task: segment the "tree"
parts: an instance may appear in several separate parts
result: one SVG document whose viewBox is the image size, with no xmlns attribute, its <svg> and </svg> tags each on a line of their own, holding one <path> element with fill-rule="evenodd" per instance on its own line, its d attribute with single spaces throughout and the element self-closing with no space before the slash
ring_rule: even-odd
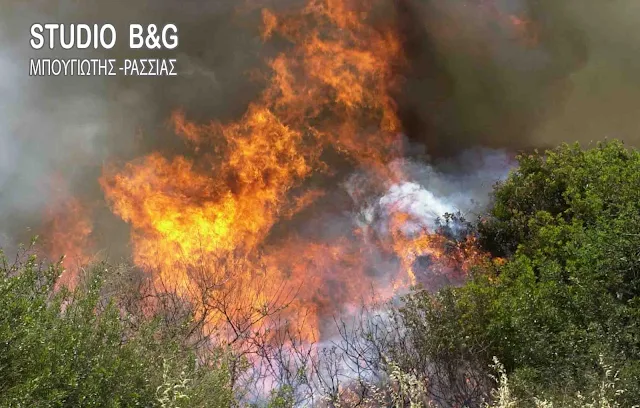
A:
<svg viewBox="0 0 640 408">
<path fill-rule="evenodd" d="M 480 220 L 477 229 L 479 243 L 495 257 L 501 257 L 505 260 L 482 266 L 468 283 L 459 288 L 449 288 L 434 296 L 422 291 L 409 296 L 402 312 L 412 336 L 427 360 L 462 359 L 479 370 L 490 365 L 493 356 L 497 356 L 510 374 L 515 392 L 520 400 L 532 402 L 532 396 L 571 394 L 599 386 L 602 376 L 600 359 L 619 370 L 619 384 L 624 393 L 616 397 L 624 407 L 640 401 L 640 297 L 640 153 L 614 141 L 600 144 L 590 149 L 564 145 L 545 154 L 536 153 L 519 157 L 519 166 L 506 181 L 496 186 L 490 215 Z"/>
</svg>

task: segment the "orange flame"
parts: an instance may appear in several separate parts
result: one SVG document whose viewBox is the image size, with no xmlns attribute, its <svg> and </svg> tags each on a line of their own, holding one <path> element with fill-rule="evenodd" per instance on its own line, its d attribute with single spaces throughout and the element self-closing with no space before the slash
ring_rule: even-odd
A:
<svg viewBox="0 0 640 408">
<path fill-rule="evenodd" d="M 172 118 L 176 133 L 198 153 L 192 157 L 166 158 L 155 152 L 122 168 L 108 167 L 100 181 L 114 212 L 131 225 L 134 263 L 155 272 L 159 282 L 196 297 L 207 279 L 212 290 L 206 302 L 221 306 L 209 317 L 212 325 L 233 319 L 220 310 L 248 310 L 242 320 L 260 330 L 278 323 L 266 318 L 265 308 L 283 308 L 279 314 L 292 324 L 304 327 L 303 335 L 307 340 L 320 338 L 321 318 L 339 310 L 340 306 L 363 297 L 379 280 L 368 269 L 373 261 L 362 245 L 354 244 L 358 232 L 328 244 L 290 237 L 278 245 L 269 244 L 267 238 L 276 224 L 304 210 L 324 192 L 307 185 L 311 175 L 329 171 L 321 154 L 330 150 L 377 174 L 384 183 L 394 182 L 386 164 L 400 153 L 396 143 L 401 127 L 391 93 L 398 84 L 397 70 L 404 62 L 400 37 L 392 23 L 375 21 L 372 9 L 390 5 L 383 1 L 311 0 L 301 11 L 280 15 L 264 10 L 262 39 L 279 36 L 290 42 L 290 48 L 268 63 L 272 74 L 264 91 L 238 122 L 200 125 L 188 121 L 184 114 L 177 111 Z M 428 252 L 439 258 L 444 254 L 432 244 L 439 239 L 428 232 L 410 240 L 394 234 L 389 250 L 402 258 L 401 265 L 388 281 L 389 292 L 381 286 L 382 297 L 392 296 L 393 291 L 417 283 L 411 263 L 416 256 Z"/>
<path fill-rule="evenodd" d="M 72 290 L 77 285 L 78 269 L 92 261 L 91 250 L 91 241 L 90 237 L 93 230 L 93 224 L 90 211 L 78 198 L 71 196 L 65 183 L 58 178 L 54 178 L 52 200 L 57 204 L 47 207 L 45 215 L 45 234 L 47 238 L 45 248 L 48 256 L 53 259 L 59 259 L 63 256 L 62 263 L 64 270 L 57 284 L 59 286 L 65 286 Z"/>
</svg>

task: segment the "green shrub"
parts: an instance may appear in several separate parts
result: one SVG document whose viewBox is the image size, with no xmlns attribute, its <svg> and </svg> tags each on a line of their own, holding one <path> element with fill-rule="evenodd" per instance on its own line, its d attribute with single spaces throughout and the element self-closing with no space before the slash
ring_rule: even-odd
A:
<svg viewBox="0 0 640 408">
<path fill-rule="evenodd" d="M 422 292 L 409 296 L 402 312 L 419 351 L 434 361 L 448 362 L 455 366 L 457 361 L 471 362 L 477 371 L 491 364 L 491 357 L 497 356 L 509 374 L 513 394 L 522 403 L 534 403 L 533 398 L 548 395 L 571 395 L 600 387 L 603 371 L 599 363 L 601 356 L 619 371 L 618 382 L 625 393 L 614 397 L 621 406 L 630 406 L 640 401 L 640 257 L 640 152 L 626 148 L 618 142 L 608 142 L 587 150 L 565 145 L 543 155 L 538 153 L 520 157 L 520 165 L 505 182 L 496 186 L 491 214 L 479 222 L 478 235 L 483 247 L 495 256 L 504 257 L 506 262 L 480 268 L 465 286 L 445 290 L 435 296 Z"/>
<path fill-rule="evenodd" d="M 102 293 L 104 266 L 97 266 L 84 276 L 82 283 L 75 291 L 53 290 L 61 270 L 59 265 L 43 265 L 32 256 L 10 265 L 5 256 L 0 256 L 0 407 L 149 407 L 230 406 L 233 398 L 228 386 L 228 374 L 221 364 L 196 364 L 195 352 L 179 342 L 164 335 L 157 320 L 149 319 L 133 328 L 127 323 L 128 317 L 117 305 L 113 298 L 107 297 Z"/>
</svg>

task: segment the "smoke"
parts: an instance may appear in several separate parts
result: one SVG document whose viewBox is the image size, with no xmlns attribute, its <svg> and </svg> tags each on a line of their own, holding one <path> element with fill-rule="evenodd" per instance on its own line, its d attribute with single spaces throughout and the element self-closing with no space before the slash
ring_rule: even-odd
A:
<svg viewBox="0 0 640 408">
<path fill-rule="evenodd" d="M 456 165 L 456 171 L 444 170 L 421 161 L 406 159 L 397 160 L 389 164 L 391 171 L 401 176 L 396 183 L 390 184 L 381 194 L 370 196 L 359 196 L 353 193 L 355 187 L 347 182 L 347 191 L 350 191 L 359 216 L 351 221 L 360 230 L 369 230 L 379 239 L 385 239 L 393 235 L 392 228 L 399 227 L 402 235 L 409 239 L 426 231 L 437 231 L 444 223 L 444 214 L 460 216 L 468 220 L 473 220 L 485 210 L 490 200 L 490 192 L 495 182 L 504 179 L 513 165 L 510 155 L 505 151 L 485 149 L 476 149 L 463 152 L 459 156 L 464 162 Z M 419 268 L 423 275 L 417 277 L 419 282 L 426 285 L 428 290 L 436 290 L 440 288 L 439 284 L 431 279 L 432 269 L 428 268 Z M 406 219 L 398 227 L 393 221 L 398 214 L 406 215 Z M 462 226 L 454 224 L 450 226 L 454 232 Z M 381 276 L 388 269 L 388 265 L 382 265 Z M 354 183 L 358 178 L 351 177 L 350 183 Z M 369 247 L 370 253 L 376 250 Z"/>
<path fill-rule="evenodd" d="M 167 124 L 171 111 L 179 107 L 187 110 L 191 117 L 202 120 L 231 118 L 241 114 L 261 85 L 251 80 L 248 73 L 259 66 L 268 47 L 262 47 L 258 34 L 259 16 L 251 13 L 244 19 L 235 19 L 238 12 L 231 2 L 195 1 L 187 5 L 178 1 L 148 2 L 100 1 L 81 2 L 3 1 L 0 19 L 0 37 L 4 38 L 0 56 L 0 246 L 10 251 L 14 244 L 27 241 L 41 230 L 44 212 L 55 214 L 72 194 L 95 209 L 96 230 L 103 242 L 127 242 L 127 229 L 106 211 L 97 180 L 106 162 L 132 159 L 153 149 L 176 152 L 180 148 Z M 162 58 L 164 53 L 137 52 L 128 50 L 128 23 L 160 23 L 173 22 L 179 27 L 181 44 L 178 52 L 169 56 L 178 59 L 180 74 L 178 78 L 70 77 L 29 78 L 29 58 Z M 119 34 L 116 49 L 107 51 L 30 50 L 30 26 L 35 23 L 113 23 Z"/>
<path fill-rule="evenodd" d="M 426 144 L 431 152 L 454 157 L 461 148 L 478 145 L 516 150 L 554 146 L 561 142 L 589 142 L 615 136 L 633 145 L 640 141 L 635 110 L 640 98 L 638 72 L 640 42 L 634 28 L 640 12 L 640 6 L 632 0 L 598 1 L 511 0 L 415 1 L 403 1 L 413 68 L 402 99 L 408 134 L 412 139 Z"/>
<path fill-rule="evenodd" d="M 351 176 L 345 186 L 359 211 L 359 218 L 354 222 L 361 227 L 370 227 L 375 229 L 377 235 L 386 235 L 393 215 L 399 213 L 409 215 L 409 220 L 403 224 L 403 234 L 411 235 L 424 230 L 435 231 L 441 222 L 444 214 L 460 214 L 470 220 L 481 214 L 488 204 L 491 190 L 496 181 L 503 180 L 514 165 L 507 151 L 484 149 L 475 149 L 462 152 L 459 156 L 459 162 L 455 164 L 449 162 L 456 170 L 443 169 L 419 160 L 409 159 L 398 159 L 389 164 L 390 172 L 397 175 L 398 182 L 389 185 L 379 194 L 363 195 L 359 193 L 364 181 L 374 178 L 369 175 L 358 173 Z"/>
<path fill-rule="evenodd" d="M 279 1 L 256 0 L 244 3 L 199 0 L 188 2 L 173 0 L 132 2 L 118 1 L 3 1 L 0 19 L 0 37 L 4 39 L 0 59 L 0 247 L 26 240 L 39 229 L 46 208 L 55 208 L 69 194 L 80 196 L 85 202 L 96 203 L 96 230 L 104 242 L 127 242 L 127 228 L 107 211 L 97 179 L 105 162 L 129 160 L 154 150 L 177 154 L 183 147 L 166 124 L 171 111 L 181 107 L 193 121 L 228 120 L 239 117 L 263 85 L 252 73 L 264 69 L 264 59 L 276 54 L 279 44 L 263 44 L 259 36 L 260 7 L 283 9 L 300 4 L 301 0 Z M 640 36 L 635 29 L 640 7 L 634 0 L 462 0 L 397 0 L 410 68 L 399 73 L 407 78 L 397 97 L 406 134 L 411 141 L 425 146 L 433 167 L 416 171 L 456 174 L 468 159 L 459 158 L 475 147 L 514 150 L 551 146 L 563 141 L 592 141 L 614 136 L 635 145 L 639 140 L 636 108 L 640 104 L 639 55 Z M 181 32 L 178 53 L 165 54 L 178 58 L 181 75 L 176 78 L 29 78 L 27 60 L 31 57 L 150 57 L 146 53 L 127 50 L 126 26 L 131 23 L 176 23 Z M 114 23 L 120 35 L 116 51 L 83 53 L 68 51 L 32 51 L 29 47 L 29 27 L 35 22 Z M 476 179 L 453 188 L 449 198 L 474 196 Z M 431 199 L 412 185 L 394 186 L 389 196 L 416 188 L 411 198 L 419 201 Z M 51 180 L 64 180 L 65 187 L 54 184 Z M 150 56 L 166 56 L 161 51 Z"/>
</svg>

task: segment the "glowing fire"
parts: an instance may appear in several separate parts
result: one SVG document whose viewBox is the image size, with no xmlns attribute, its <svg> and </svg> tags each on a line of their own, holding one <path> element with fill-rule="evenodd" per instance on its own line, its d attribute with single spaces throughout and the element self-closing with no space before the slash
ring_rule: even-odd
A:
<svg viewBox="0 0 640 408">
<path fill-rule="evenodd" d="M 211 316 L 211 324 L 232 320 L 224 310 L 249 310 L 243 322 L 261 327 L 282 324 L 266 318 L 265 308 L 287 305 L 278 315 L 297 327 L 304 326 L 303 337 L 317 340 L 322 317 L 338 311 L 341 305 L 364 299 L 374 285 L 379 296 L 386 299 L 396 291 L 416 283 L 415 258 L 428 255 L 435 261 L 444 256 L 442 238 L 426 230 L 408 237 L 395 230 L 388 241 L 380 240 L 374 244 L 401 260 L 383 285 L 369 269 L 374 260 L 361 241 L 367 237 L 359 229 L 329 244 L 290 236 L 275 243 L 268 241 L 275 224 L 296 215 L 324 194 L 309 183 L 310 175 L 329 172 L 322 153 L 333 151 L 376 176 L 382 190 L 401 180 L 386 169 L 388 162 L 399 155 L 396 141 L 401 130 L 392 93 L 398 83 L 397 69 L 404 63 L 401 40 L 394 26 L 374 19 L 373 7 L 390 7 L 390 2 L 334 0 L 311 0 L 303 10 L 281 16 L 264 10 L 262 39 L 279 36 L 290 42 L 290 48 L 268 63 L 272 75 L 264 91 L 237 123 L 192 124 L 181 111 L 172 117 L 176 133 L 195 149 L 192 157 L 165 158 L 156 152 L 120 168 L 108 167 L 100 181 L 114 212 L 131 225 L 134 263 L 156 273 L 158 281 L 194 296 L 205 286 L 209 287 L 206 302 L 219 306 Z M 392 223 L 403 223 L 401 214 Z"/>
<path fill-rule="evenodd" d="M 53 259 L 61 259 L 64 270 L 58 282 L 58 286 L 62 285 L 72 289 L 77 285 L 77 277 L 78 267 L 88 264 L 92 260 L 90 235 L 93 231 L 93 223 L 89 208 L 78 199 L 70 194 L 67 186 L 60 177 L 53 177 L 51 200 L 55 204 L 46 209 L 45 222 L 47 239 L 45 243 L 47 255 Z"/>
</svg>

